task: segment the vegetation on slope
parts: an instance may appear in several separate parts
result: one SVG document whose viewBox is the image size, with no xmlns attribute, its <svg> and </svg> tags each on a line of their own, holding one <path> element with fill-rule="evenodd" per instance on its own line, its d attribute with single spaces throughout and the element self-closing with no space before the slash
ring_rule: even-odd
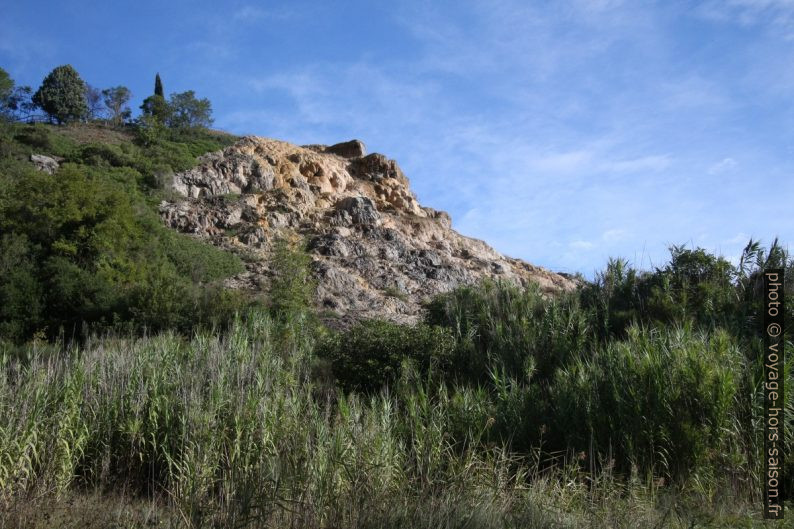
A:
<svg viewBox="0 0 794 529">
<path fill-rule="evenodd" d="M 536 289 L 492 282 L 462 287 L 429 302 L 424 323 L 411 327 L 370 320 L 341 333 L 322 328 L 311 307 L 312 289 L 307 257 L 282 242 L 273 258 L 276 274 L 265 305 L 223 288 L 221 281 L 243 269 L 238 257 L 162 227 L 156 209 L 170 173 L 191 167 L 197 155 L 226 146 L 234 138 L 169 122 L 157 93 L 140 123 L 111 127 L 106 124 L 0 124 L 0 523 L 20 527 L 86 525 L 205 527 L 760 527 L 762 382 L 761 270 L 769 266 L 786 268 L 786 328 L 794 329 L 794 261 L 776 241 L 768 249 L 751 240 L 738 266 L 703 250 L 672 247 L 670 262 L 645 273 L 618 259 L 579 290 L 549 300 Z M 28 159 L 33 152 L 64 158 L 55 174 L 35 171 Z M 794 453 L 794 391 L 786 393 L 786 454 Z M 794 461 L 790 455 L 784 472 L 789 503 L 794 489 Z M 784 373 L 790 389 L 794 381 L 790 354 Z"/>
<path fill-rule="evenodd" d="M 172 328 L 184 331 L 201 324 L 224 323 L 220 320 L 246 304 L 239 294 L 221 289 L 217 282 L 242 270 L 240 258 L 164 228 L 156 211 L 162 181 L 170 172 L 190 167 L 198 154 L 223 147 L 232 138 L 196 131 L 172 134 L 149 147 L 136 144 L 133 137 L 111 132 L 112 139 L 123 138 L 119 143 L 77 142 L 69 131 L 43 124 L 3 124 L 0 160 L 0 270 L 0 338 L 20 342 L 35 336 L 51 338 L 63 333 L 68 338 L 85 336 L 84 326 L 158 330 Z M 33 152 L 63 157 L 60 169 L 54 174 L 36 171 L 28 159 Z M 101 139 L 102 127 L 82 125 L 80 129 L 93 129 Z"/>
</svg>

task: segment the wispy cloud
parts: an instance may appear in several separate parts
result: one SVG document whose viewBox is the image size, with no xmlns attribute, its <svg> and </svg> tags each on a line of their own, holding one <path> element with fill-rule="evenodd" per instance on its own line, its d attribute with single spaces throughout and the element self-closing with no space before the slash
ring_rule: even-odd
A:
<svg viewBox="0 0 794 529">
<path fill-rule="evenodd" d="M 42 65 L 46 65 L 52 61 L 56 53 L 57 46 L 49 36 L 36 30 L 27 31 L 6 22 L 0 22 L 0 54 L 5 58 L 6 62 L 3 67 L 12 72 L 15 76 L 24 77 L 39 73 L 42 69 Z"/>
<path fill-rule="evenodd" d="M 736 162 L 733 158 L 727 157 L 716 163 L 710 166 L 708 170 L 708 174 L 713 175 L 717 175 L 726 172 L 734 170 L 738 166 L 738 162 Z"/>
<path fill-rule="evenodd" d="M 282 6 L 277 8 L 270 8 L 266 9 L 257 5 L 244 5 L 235 10 L 231 15 L 231 19 L 237 22 L 255 22 L 263 20 L 284 20 L 296 16 L 296 11 Z"/>
<path fill-rule="evenodd" d="M 702 16 L 713 21 L 736 23 L 743 26 L 766 25 L 777 31 L 787 40 L 794 39 L 794 0 L 712 0 L 701 5 L 696 11 Z"/>
<path fill-rule="evenodd" d="M 543 7 L 510 0 L 484 4 L 462 3 L 459 15 L 422 3 L 400 4 L 398 22 L 418 44 L 416 57 L 375 60 L 360 56 L 344 62 L 304 64 L 244 80 L 242 84 L 259 98 L 280 101 L 268 112 L 248 114 L 239 109 L 227 116 L 230 123 L 251 130 L 266 122 L 272 134 L 303 143 L 357 138 L 399 160 L 425 204 L 451 211 L 454 225 L 464 233 L 487 241 L 503 252 L 558 269 L 590 273 L 612 256 L 633 256 L 657 265 L 664 260 L 668 244 L 688 242 L 733 250 L 730 233 L 756 230 L 765 224 L 754 220 L 756 191 L 747 192 L 736 159 L 762 158 L 744 138 L 730 144 L 739 110 L 747 103 L 708 68 L 699 68 L 671 51 L 669 30 L 651 10 L 618 1 L 557 3 Z M 727 220 L 724 213 L 732 208 L 736 212 Z M 790 222 L 781 229 L 794 231 Z"/>
</svg>

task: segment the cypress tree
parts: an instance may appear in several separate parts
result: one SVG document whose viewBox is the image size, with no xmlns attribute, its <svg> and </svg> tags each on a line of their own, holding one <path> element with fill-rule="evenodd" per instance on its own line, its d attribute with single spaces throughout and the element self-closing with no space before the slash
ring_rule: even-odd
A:
<svg viewBox="0 0 794 529">
<path fill-rule="evenodd" d="M 155 82 L 154 95 L 162 97 L 164 97 L 164 95 L 163 86 L 158 72 L 156 76 Z"/>
</svg>

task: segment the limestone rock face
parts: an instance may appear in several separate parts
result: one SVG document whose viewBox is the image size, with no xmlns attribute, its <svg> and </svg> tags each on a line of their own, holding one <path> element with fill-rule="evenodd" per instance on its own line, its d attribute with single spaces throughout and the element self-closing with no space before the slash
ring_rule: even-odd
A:
<svg viewBox="0 0 794 529">
<path fill-rule="evenodd" d="M 376 317 L 404 323 L 416 322 L 421 316 L 421 304 L 436 294 L 488 277 L 504 279 L 522 285 L 536 281 L 548 295 L 577 286 L 572 279 L 500 254 L 481 241 L 462 236 L 452 229 L 449 214 L 419 205 L 407 179 L 395 161 L 376 153 L 367 155 L 364 145 L 358 139 L 332 146 L 314 145 L 302 147 L 271 139 L 247 137 L 224 150 L 203 156 L 196 168 L 174 175 L 173 190 L 182 198 L 161 202 L 160 211 L 164 222 L 172 228 L 210 239 L 214 244 L 246 254 L 247 271 L 228 281 L 231 287 L 257 289 L 266 287 L 271 276 L 268 258 L 277 237 L 304 238 L 313 261 L 312 270 L 318 281 L 317 305 L 338 315 L 343 322 Z"/>
</svg>

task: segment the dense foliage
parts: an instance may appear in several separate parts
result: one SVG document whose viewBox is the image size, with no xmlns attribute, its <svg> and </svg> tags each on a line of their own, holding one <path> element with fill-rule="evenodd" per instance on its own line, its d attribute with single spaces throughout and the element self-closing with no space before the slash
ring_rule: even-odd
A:
<svg viewBox="0 0 794 529">
<path fill-rule="evenodd" d="M 451 370 L 455 345 L 454 337 L 448 329 L 420 324 L 411 328 L 383 321 L 366 321 L 355 326 L 347 332 L 332 335 L 325 340 L 318 349 L 318 355 L 330 359 L 334 374 L 341 388 L 348 391 L 354 390 L 365 393 L 371 393 L 381 389 L 385 384 L 392 385 L 397 381 L 404 363 L 411 362 L 421 373 L 426 375 L 434 370 L 442 373 Z"/>
<path fill-rule="evenodd" d="M 32 94 L 32 89 L 28 86 L 18 86 L 6 71 L 0 68 L 0 121 L 8 121 L 13 120 L 19 115 L 26 115 L 33 111 Z"/>
<path fill-rule="evenodd" d="M 457 386 L 420 374 L 409 361 L 389 391 L 361 397 L 357 392 L 318 393 L 313 334 L 300 322 L 273 320 L 262 313 L 251 313 L 222 335 L 199 334 L 189 341 L 169 333 L 150 338 L 90 340 L 81 350 L 33 345 L 20 356 L 0 350 L 0 406 L 4 411 L 0 438 L 0 505 L 11 521 L 51 515 L 60 498 L 73 498 L 78 491 L 126 489 L 119 511 L 68 500 L 72 521 L 97 518 L 107 527 L 115 511 L 123 526 L 169 525 L 183 527 L 552 527 L 751 527 L 758 526 L 756 464 L 747 459 L 730 403 L 741 397 L 734 382 L 738 352 L 724 333 L 709 338 L 686 328 L 654 331 L 631 327 L 626 338 L 560 372 L 552 385 L 560 406 L 557 416 L 575 444 L 581 440 L 589 450 L 609 436 L 615 441 L 607 455 L 618 460 L 592 469 L 575 453 L 565 455 L 550 469 L 546 445 L 525 452 L 503 449 L 498 436 L 522 427 L 524 407 L 532 404 L 519 383 L 495 379 L 492 386 Z M 682 487 L 666 488 L 642 470 L 647 465 L 662 472 L 687 463 L 689 478 Z M 407 336 L 426 332 L 391 326 L 359 341 L 396 347 Z M 160 497 L 143 508 L 136 508 L 137 497 Z M 622 470 L 624 459 L 636 464 Z M 722 362 L 708 362 L 710 352 Z M 590 430 L 600 437 L 589 442 Z"/>
<path fill-rule="evenodd" d="M 59 123 L 83 119 L 88 113 L 88 105 L 85 97 L 86 85 L 77 72 L 71 65 L 64 65 L 55 68 L 43 81 L 41 86 L 33 96 L 33 102 Z"/>
<path fill-rule="evenodd" d="M 142 114 L 138 121 L 139 125 L 150 134 L 158 134 L 161 127 L 166 127 L 174 129 L 183 129 L 206 128 L 213 124 L 211 102 L 207 98 L 198 99 L 192 89 L 181 93 L 172 93 L 168 101 L 164 96 L 162 82 L 158 72 L 156 76 L 154 93 L 143 101 L 141 108 Z"/>
<path fill-rule="evenodd" d="M 0 247 L 0 267 L 7 272 L 0 276 L 0 337 L 18 342 L 34 336 L 83 336 L 86 326 L 137 329 L 176 329 L 185 331 L 197 325 L 221 324 L 247 303 L 238 293 L 223 290 L 216 282 L 242 270 L 240 258 L 166 229 L 157 216 L 155 205 L 160 182 L 169 172 L 193 166 L 197 154 L 223 146 L 229 139 L 200 133 L 175 137 L 144 148 L 129 141 L 117 145 L 102 143 L 78 143 L 54 128 L 43 125 L 6 125 L 2 128 L 4 139 L 0 162 Z M 64 157 L 61 168 L 53 175 L 34 170 L 26 155 L 35 152 Z"/>
<path fill-rule="evenodd" d="M 454 380 L 458 389 L 451 405 L 458 415 L 450 426 L 459 440 L 474 438 L 506 445 L 522 454 L 541 448 L 546 458 L 575 453 L 585 469 L 609 468 L 628 474 L 632 469 L 679 483 L 724 473 L 726 467 L 737 483 L 756 483 L 762 460 L 759 423 L 763 409 L 760 310 L 760 271 L 767 266 L 784 267 L 789 271 L 785 285 L 787 329 L 793 329 L 794 260 L 775 242 L 768 251 L 751 240 L 738 267 L 701 249 L 672 248 L 670 262 L 653 272 L 639 272 L 621 260 L 612 260 L 594 283 L 586 283 L 576 292 L 547 299 L 538 289 L 491 282 L 464 287 L 437 297 L 427 307 L 427 323 L 450 332 L 455 338 L 452 351 L 443 347 L 437 358 L 424 356 L 434 349 L 431 345 L 415 343 L 412 335 L 424 327 L 406 328 L 374 323 L 360 325 L 334 338 L 331 356 L 340 386 L 348 390 L 393 386 L 400 359 L 425 358 L 424 365 L 433 365 L 442 380 Z M 794 461 L 787 462 L 788 490 L 793 491 Z M 794 424 L 794 398 L 787 397 L 788 424 Z M 787 361 L 785 377 L 792 382 L 791 360 Z M 788 448 L 791 452 L 793 427 L 789 427 Z M 488 422 L 489 428 L 479 431 L 474 425 Z"/>
<path fill-rule="evenodd" d="M 131 110 L 127 105 L 132 95 L 129 89 L 123 85 L 102 90 L 102 95 L 105 106 L 109 113 L 108 117 L 111 123 L 116 126 L 120 126 L 125 122 L 129 120 L 131 116 Z"/>
<path fill-rule="evenodd" d="M 164 97 L 164 90 L 162 82 L 158 71 L 158 73 L 156 73 L 154 91 L 154 95 L 157 96 Z"/>
</svg>

